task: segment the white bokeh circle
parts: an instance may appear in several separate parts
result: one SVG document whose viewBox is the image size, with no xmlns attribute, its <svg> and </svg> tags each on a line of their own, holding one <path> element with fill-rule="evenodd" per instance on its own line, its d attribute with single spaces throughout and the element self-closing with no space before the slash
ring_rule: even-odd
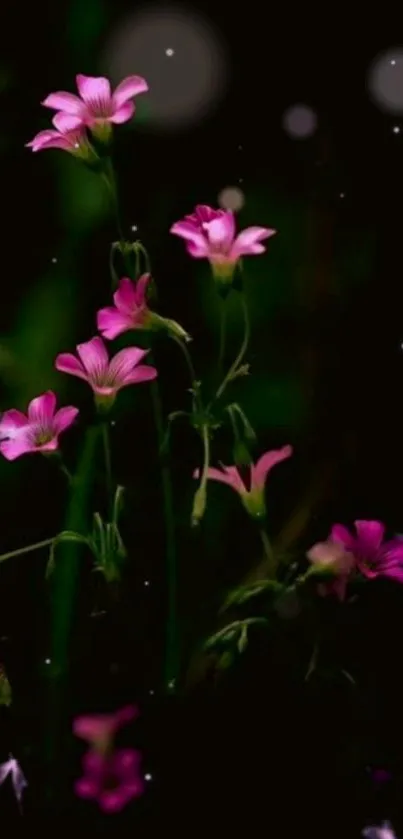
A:
<svg viewBox="0 0 403 839">
<path fill-rule="evenodd" d="M 367 84 L 369 92 L 373 100 L 381 109 L 393 114 L 399 114 L 403 113 L 403 48 L 391 48 L 377 56 L 372 63 L 369 69 L 367 80 Z"/>
<path fill-rule="evenodd" d="M 228 75 L 228 62 L 226 52 L 218 34 L 209 22 L 193 11 L 174 6 L 157 5 L 146 7 L 122 21 L 109 39 L 104 55 L 103 64 L 114 85 L 130 74 L 143 76 L 149 84 L 149 91 L 136 99 L 136 122 L 151 128 L 166 130 L 175 130 L 188 127 L 202 120 L 219 102 L 225 92 Z"/>
<path fill-rule="evenodd" d="M 226 210 L 239 211 L 244 206 L 245 200 L 245 194 L 237 187 L 228 186 L 221 190 L 218 196 L 218 203 L 221 208 Z"/>
<path fill-rule="evenodd" d="M 304 104 L 297 104 L 289 107 L 284 113 L 282 122 L 285 132 L 295 139 L 304 139 L 310 137 L 315 133 L 317 126 L 317 117 L 314 111 L 308 106 Z"/>
</svg>

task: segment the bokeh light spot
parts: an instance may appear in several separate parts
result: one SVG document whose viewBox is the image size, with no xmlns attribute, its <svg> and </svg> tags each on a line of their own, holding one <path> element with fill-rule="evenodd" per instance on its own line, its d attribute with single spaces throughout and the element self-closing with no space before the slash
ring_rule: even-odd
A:
<svg viewBox="0 0 403 839">
<path fill-rule="evenodd" d="M 367 79 L 368 89 L 373 100 L 381 109 L 396 114 L 403 113 L 403 48 L 391 48 L 376 57 L 370 66 Z"/>
<path fill-rule="evenodd" d="M 115 85 L 125 77 L 133 74 L 143 76 L 149 84 L 149 91 L 136 99 L 136 114 L 133 122 L 157 130 L 176 130 L 187 127 L 202 120 L 219 102 L 225 91 L 228 74 L 227 59 L 224 48 L 217 33 L 210 24 L 196 13 L 178 7 L 158 5 L 146 8 L 125 19 L 114 32 L 107 46 L 103 64 Z"/>
<path fill-rule="evenodd" d="M 311 136 L 315 133 L 317 126 L 317 116 L 311 108 L 303 104 L 298 104 L 290 107 L 286 110 L 283 116 L 283 127 L 286 133 L 292 137 L 298 139 L 304 139 Z"/>
<path fill-rule="evenodd" d="M 229 186 L 220 191 L 218 198 L 218 203 L 220 207 L 227 210 L 238 211 L 244 206 L 245 200 L 244 192 L 238 188 Z"/>
</svg>

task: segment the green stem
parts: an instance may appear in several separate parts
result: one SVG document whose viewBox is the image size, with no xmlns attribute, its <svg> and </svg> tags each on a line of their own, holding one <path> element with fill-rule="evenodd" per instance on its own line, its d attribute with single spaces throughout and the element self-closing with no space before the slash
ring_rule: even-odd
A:
<svg viewBox="0 0 403 839">
<path fill-rule="evenodd" d="M 102 422 L 102 431 L 105 465 L 106 487 L 108 511 L 113 502 L 112 495 L 112 478 L 111 455 L 109 433 L 109 427 L 107 422 Z"/>
<path fill-rule="evenodd" d="M 177 336 L 171 334 L 170 337 L 177 345 L 180 349 L 184 357 L 185 361 L 189 374 L 192 386 L 194 386 L 196 379 L 196 375 L 191 357 L 189 352 L 184 342 L 180 340 Z"/>
<path fill-rule="evenodd" d="M 242 294 L 241 297 L 244 319 L 244 335 L 241 347 L 236 358 L 228 371 L 221 384 L 217 390 L 215 395 L 214 400 L 220 398 L 229 383 L 240 366 L 243 360 L 248 348 L 250 337 L 250 324 L 248 311 L 244 294 Z"/>
<path fill-rule="evenodd" d="M 208 472 L 210 460 L 210 445 L 209 428 L 207 424 L 203 424 L 201 432 L 203 447 L 203 464 L 200 478 L 200 482 L 194 498 L 192 514 L 192 526 L 198 526 L 203 516 L 206 505 L 206 491 L 208 476 Z"/>
<path fill-rule="evenodd" d="M 125 240 L 120 214 L 119 205 L 115 172 L 111 158 L 108 157 L 105 162 L 105 169 L 102 175 L 104 181 L 108 189 L 111 200 L 113 212 L 114 212 L 115 219 L 119 240 L 123 243 Z"/>
<path fill-rule="evenodd" d="M 262 526 L 259 531 L 263 546 L 265 555 L 267 560 L 268 574 L 270 579 L 275 579 L 276 573 L 276 564 L 274 555 L 272 547 L 269 538 L 265 529 Z"/>
<path fill-rule="evenodd" d="M 218 367 L 220 374 L 223 368 L 225 352 L 226 336 L 227 312 L 226 298 L 221 301 L 220 328 L 219 348 Z"/>
<path fill-rule="evenodd" d="M 47 539 L 29 546 L 22 548 L 0 555 L 0 562 L 4 561 L 11 558 L 40 549 L 44 547 L 49 546 L 53 543 L 56 537 L 52 537 L 54 538 Z"/>
</svg>

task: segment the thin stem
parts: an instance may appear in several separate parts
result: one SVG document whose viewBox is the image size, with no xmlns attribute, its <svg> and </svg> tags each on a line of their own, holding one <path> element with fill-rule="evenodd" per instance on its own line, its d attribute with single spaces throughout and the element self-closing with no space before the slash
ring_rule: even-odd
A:
<svg viewBox="0 0 403 839">
<path fill-rule="evenodd" d="M 216 392 L 214 399 L 220 398 L 228 384 L 229 383 L 240 366 L 243 360 L 248 348 L 250 337 L 250 324 L 248 310 L 244 296 L 242 293 L 241 297 L 244 319 L 244 335 L 241 347 L 237 356 Z"/>
<path fill-rule="evenodd" d="M 260 534 L 267 562 L 269 578 L 275 579 L 276 565 L 275 559 L 272 547 L 268 536 L 266 531 L 264 527 L 260 527 Z"/>
<path fill-rule="evenodd" d="M 206 503 L 206 489 L 208 477 L 208 473 L 210 458 L 210 448 L 209 429 L 208 425 L 204 422 L 201 432 L 204 453 L 203 458 L 203 463 L 199 485 L 194 497 L 191 523 L 193 527 L 198 526 L 204 514 Z"/>
<path fill-rule="evenodd" d="M 179 347 L 184 357 L 187 368 L 189 372 L 190 377 L 192 386 L 196 383 L 196 375 L 191 357 L 189 352 L 184 342 L 179 339 L 175 334 L 170 334 L 172 339 Z"/>
<path fill-rule="evenodd" d="M 200 484 L 200 489 L 205 489 L 207 483 L 208 477 L 208 472 L 210 460 L 210 446 L 209 429 L 207 424 L 204 424 L 202 430 L 202 438 L 204 451 L 203 468 Z"/>
<path fill-rule="evenodd" d="M 219 347 L 218 368 L 221 374 L 223 366 L 225 353 L 226 335 L 227 315 L 227 311 L 226 298 L 222 300 L 220 318 L 220 328 Z"/>
<path fill-rule="evenodd" d="M 109 427 L 107 422 L 102 423 L 102 431 L 104 452 L 105 464 L 106 488 L 108 509 L 112 502 L 112 478 L 111 455 L 109 433 Z"/>
<path fill-rule="evenodd" d="M 102 174 L 103 179 L 106 184 L 107 185 L 111 200 L 119 239 L 123 243 L 125 240 L 120 215 L 119 205 L 117 192 L 116 177 L 112 161 L 110 158 L 107 158 L 105 165 L 105 170 Z"/>
<path fill-rule="evenodd" d="M 11 558 L 40 549 L 44 547 L 49 546 L 53 543 L 56 537 L 52 537 L 54 538 L 47 539 L 29 546 L 12 551 L 2 555 L 0 555 L 0 562 L 4 561 Z"/>
</svg>

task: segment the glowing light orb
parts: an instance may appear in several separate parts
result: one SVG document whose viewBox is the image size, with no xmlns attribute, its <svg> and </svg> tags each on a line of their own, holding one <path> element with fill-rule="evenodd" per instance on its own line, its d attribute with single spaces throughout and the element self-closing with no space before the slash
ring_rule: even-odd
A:
<svg viewBox="0 0 403 839">
<path fill-rule="evenodd" d="M 238 211 L 244 206 L 245 200 L 244 192 L 236 187 L 226 187 L 218 194 L 218 203 L 220 207 L 227 210 Z"/>
<path fill-rule="evenodd" d="M 210 24 L 196 13 L 173 6 L 157 5 L 142 9 L 123 21 L 112 35 L 106 50 L 103 63 L 107 74 L 115 85 L 128 75 L 139 75 L 144 77 L 149 85 L 149 91 L 136 99 L 136 114 L 133 122 L 164 131 L 185 128 L 202 120 L 219 102 L 226 88 L 228 70 L 226 53 L 218 35 Z"/>
<path fill-rule="evenodd" d="M 368 90 L 375 104 L 385 111 L 396 114 L 403 113 L 403 48 L 392 48 L 376 57 L 369 69 L 367 80 Z"/>
<path fill-rule="evenodd" d="M 317 116 L 311 108 L 303 104 L 298 104 L 288 108 L 283 115 L 283 129 L 292 137 L 298 139 L 304 139 L 311 136 L 315 133 L 317 126 Z"/>
</svg>

